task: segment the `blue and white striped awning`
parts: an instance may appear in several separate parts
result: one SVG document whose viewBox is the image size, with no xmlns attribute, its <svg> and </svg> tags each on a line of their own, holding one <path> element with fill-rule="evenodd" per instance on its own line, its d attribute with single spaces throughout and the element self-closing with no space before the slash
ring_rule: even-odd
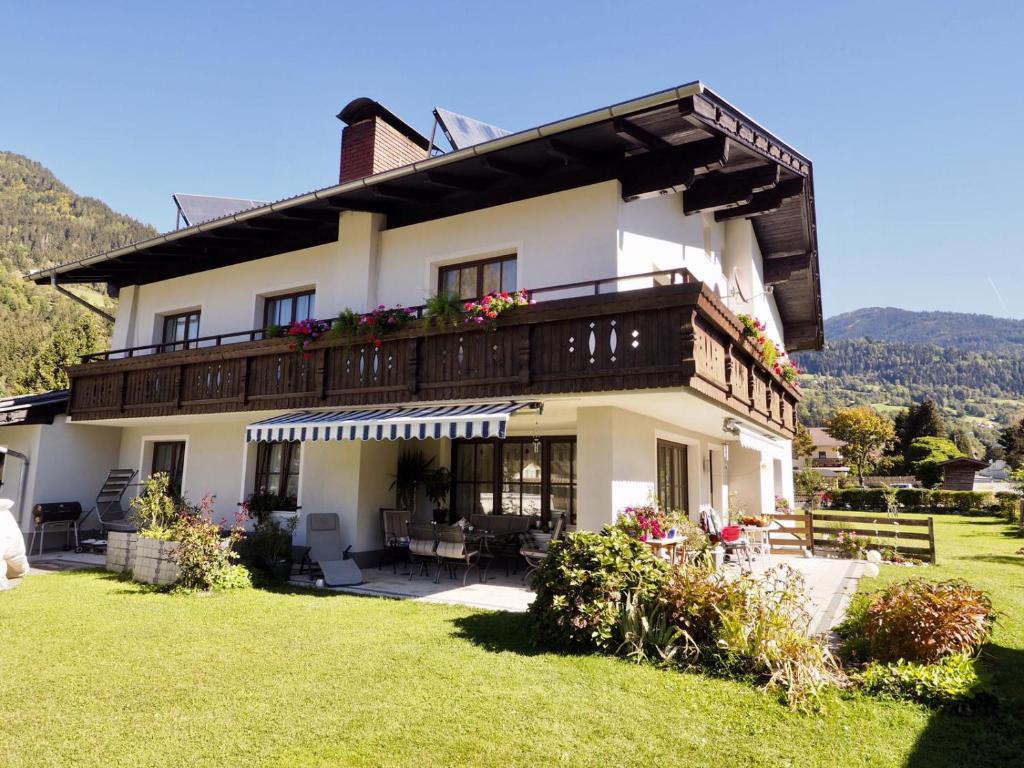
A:
<svg viewBox="0 0 1024 768">
<path fill-rule="evenodd" d="M 373 440 L 460 438 L 504 438 L 509 417 L 528 403 L 485 404 L 390 408 L 338 411 L 299 411 L 286 413 L 250 424 L 246 429 L 246 442 Z"/>
</svg>

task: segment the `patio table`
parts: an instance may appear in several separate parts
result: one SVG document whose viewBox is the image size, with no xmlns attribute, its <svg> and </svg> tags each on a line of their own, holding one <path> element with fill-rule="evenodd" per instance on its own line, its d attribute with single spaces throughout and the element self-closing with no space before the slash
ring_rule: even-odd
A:
<svg viewBox="0 0 1024 768">
<path fill-rule="evenodd" d="M 767 562 L 770 563 L 770 530 L 779 524 L 773 521 L 766 526 L 742 525 L 740 527 L 754 551 Z"/>
<path fill-rule="evenodd" d="M 667 553 L 669 557 L 669 561 L 672 566 L 676 565 L 678 561 L 678 549 L 681 544 L 685 544 L 686 540 L 686 536 L 678 536 L 670 538 L 647 539 L 645 543 L 651 548 L 655 555 L 661 556 Z"/>
</svg>

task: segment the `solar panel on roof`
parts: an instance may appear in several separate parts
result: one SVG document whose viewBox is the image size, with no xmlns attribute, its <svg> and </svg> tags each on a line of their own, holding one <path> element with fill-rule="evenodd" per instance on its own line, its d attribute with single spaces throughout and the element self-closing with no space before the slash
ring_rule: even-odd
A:
<svg viewBox="0 0 1024 768">
<path fill-rule="evenodd" d="M 253 208 L 265 205 L 266 201 L 247 199 L 174 193 L 172 197 L 186 226 L 190 226 L 220 218 Z"/>
<path fill-rule="evenodd" d="M 437 107 L 434 111 L 434 116 L 452 147 L 455 151 L 511 134 L 511 132 L 487 123 Z"/>
</svg>

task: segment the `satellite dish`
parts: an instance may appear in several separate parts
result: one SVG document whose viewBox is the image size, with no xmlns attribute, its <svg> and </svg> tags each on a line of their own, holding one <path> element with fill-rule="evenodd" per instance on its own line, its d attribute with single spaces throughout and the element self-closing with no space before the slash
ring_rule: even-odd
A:
<svg viewBox="0 0 1024 768">
<path fill-rule="evenodd" d="M 436 122 L 441 128 L 454 151 L 496 139 L 510 134 L 511 132 L 490 124 L 438 107 L 433 112 Z"/>
</svg>

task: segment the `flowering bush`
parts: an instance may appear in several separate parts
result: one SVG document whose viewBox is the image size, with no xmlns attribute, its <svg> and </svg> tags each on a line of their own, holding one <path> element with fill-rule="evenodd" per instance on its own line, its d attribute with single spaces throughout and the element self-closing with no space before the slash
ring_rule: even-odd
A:
<svg viewBox="0 0 1024 768">
<path fill-rule="evenodd" d="M 789 500 L 785 497 L 776 494 L 774 501 L 775 510 L 777 513 L 784 514 L 789 513 L 791 509 Z"/>
<path fill-rule="evenodd" d="M 743 326 L 743 335 L 748 339 L 758 348 L 763 361 L 775 374 L 788 383 L 798 387 L 798 377 L 805 372 L 788 357 L 785 351 L 778 346 L 766 333 L 766 324 L 748 314 L 741 314 L 737 316 Z"/>
<path fill-rule="evenodd" d="M 291 323 L 286 334 L 291 341 L 291 350 L 296 351 L 302 351 L 304 357 L 309 358 L 308 346 L 325 333 L 330 330 L 331 324 L 325 321 L 306 319 Z"/>
<path fill-rule="evenodd" d="M 465 322 L 481 325 L 486 324 L 493 325 L 499 316 L 506 311 L 516 307 L 529 305 L 530 301 L 526 290 L 511 293 L 506 291 L 492 293 L 475 302 L 466 302 L 463 306 Z"/>
<path fill-rule="evenodd" d="M 850 532 L 843 531 L 837 534 L 835 541 L 835 546 L 841 554 L 852 559 L 863 559 L 868 549 L 874 548 L 875 544 L 871 538 Z"/>
<path fill-rule="evenodd" d="M 227 537 L 223 539 L 219 524 L 212 522 L 213 502 L 211 494 L 205 494 L 198 507 L 185 511 L 176 523 L 174 538 L 179 544 L 174 555 L 179 571 L 178 586 L 185 589 L 206 591 L 249 586 L 248 572 L 233 562 L 239 558 L 234 549 L 235 543 L 242 537 L 241 516 L 238 516 Z"/>
<path fill-rule="evenodd" d="M 628 507 L 619 515 L 614 526 L 641 541 L 665 538 L 669 536 L 670 532 L 676 532 L 689 521 L 680 511 L 663 511 L 653 505 L 635 507 Z"/>
<path fill-rule="evenodd" d="M 786 357 L 776 364 L 776 372 L 782 379 L 788 383 L 798 386 L 798 377 L 805 372 L 793 361 Z"/>
</svg>

